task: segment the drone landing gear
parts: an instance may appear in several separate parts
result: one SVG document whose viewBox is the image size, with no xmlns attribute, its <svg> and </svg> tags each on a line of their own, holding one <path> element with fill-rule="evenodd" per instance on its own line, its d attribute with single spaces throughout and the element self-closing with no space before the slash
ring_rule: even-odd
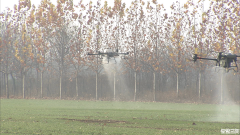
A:
<svg viewBox="0 0 240 135">
<path fill-rule="evenodd" d="M 233 72 L 238 72 L 238 67 L 236 66 L 233 67 L 233 66 L 224 68 L 220 67 L 215 67 L 215 72 L 217 72 L 217 73 L 221 70 L 225 70 L 227 73 L 231 70 L 235 71 Z"/>
<path fill-rule="evenodd" d="M 231 67 L 230 69 L 229 67 L 227 73 L 229 70 L 233 70 L 234 72 L 238 72 L 238 66 L 231 66 Z M 227 70 L 228 69 L 226 69 L 226 70 Z"/>
<path fill-rule="evenodd" d="M 117 62 L 116 59 L 114 58 L 116 57 L 113 57 L 116 65 Z M 110 57 L 109 59 L 108 57 L 108 65 L 109 63 Z"/>
<path fill-rule="evenodd" d="M 109 64 L 109 62 L 111 58 L 107 58 L 107 63 L 105 64 Z M 115 63 L 117 63 L 116 58 L 115 60 L 115 56 L 114 59 Z"/>
</svg>

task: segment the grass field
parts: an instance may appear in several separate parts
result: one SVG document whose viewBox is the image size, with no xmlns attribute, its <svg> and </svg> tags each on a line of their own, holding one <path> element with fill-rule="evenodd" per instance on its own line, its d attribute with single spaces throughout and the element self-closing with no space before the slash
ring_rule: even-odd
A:
<svg viewBox="0 0 240 135">
<path fill-rule="evenodd" d="M 182 134 L 189 135 L 194 135 L 221 134 L 221 129 L 240 129 L 239 116 L 239 106 L 235 105 L 223 105 L 201 104 L 188 104 L 166 103 L 138 102 L 121 102 L 99 101 L 89 101 L 67 100 L 44 100 L 10 99 L 1 99 L 1 134 L 42 134 L 46 135 L 55 134 L 72 134 L 95 135 L 106 135 L 104 134 L 113 135 L 141 135 L 139 134 L 148 135 Z"/>
</svg>

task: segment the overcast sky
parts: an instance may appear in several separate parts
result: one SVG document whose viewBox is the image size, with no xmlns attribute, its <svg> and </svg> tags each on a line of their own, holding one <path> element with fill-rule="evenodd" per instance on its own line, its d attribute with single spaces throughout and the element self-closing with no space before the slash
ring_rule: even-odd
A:
<svg viewBox="0 0 240 135">
<path fill-rule="evenodd" d="M 8 7 L 12 9 L 13 9 L 14 4 L 18 4 L 18 1 L 20 0 L 0 0 L 1 2 L 1 8 L 0 10 L 1 12 L 7 9 L 5 8 Z M 174 2 L 178 1 L 176 0 L 157 0 L 159 4 L 163 4 L 166 9 L 169 9 L 171 4 Z M 41 0 L 31 0 L 32 4 L 34 4 L 37 8 L 39 4 L 40 4 Z M 134 0 L 123 0 L 121 1 L 127 4 L 127 7 L 132 3 L 130 2 Z M 114 2 L 114 0 L 107 0 L 109 5 L 109 6 L 113 6 Z M 188 0 L 180 0 L 181 4 L 185 3 Z M 53 4 L 54 3 L 56 6 L 57 0 L 51 0 Z M 74 2 L 74 4 L 76 4 L 81 0 L 73 0 Z M 83 0 L 84 3 L 88 3 L 89 0 Z M 98 0 L 92 0 L 95 5 L 97 1 Z M 145 2 L 149 1 L 153 1 L 151 0 L 144 0 Z M 103 4 L 105 0 L 101 0 L 102 2 Z M 194 0 L 196 1 L 198 0 Z"/>
</svg>

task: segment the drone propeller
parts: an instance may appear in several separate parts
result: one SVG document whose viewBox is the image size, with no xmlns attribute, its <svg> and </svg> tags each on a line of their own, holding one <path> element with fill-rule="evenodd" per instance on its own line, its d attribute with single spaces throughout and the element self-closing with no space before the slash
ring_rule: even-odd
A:
<svg viewBox="0 0 240 135">
<path fill-rule="evenodd" d="M 198 54 L 194 54 L 193 58 L 194 64 L 197 60 L 198 59 L 200 58 L 196 55 Z"/>
<path fill-rule="evenodd" d="M 193 59 L 189 61 L 194 61 L 194 63 L 197 61 L 198 57 L 198 48 L 195 48 L 195 52 L 193 56 Z"/>
<path fill-rule="evenodd" d="M 222 52 L 220 53 L 218 54 L 220 54 L 218 58 L 219 59 L 207 58 L 206 59 L 206 54 L 200 53 L 199 55 L 198 52 L 198 48 L 195 48 L 195 55 L 194 53 L 192 61 L 196 62 L 198 58 L 199 59 L 208 60 L 212 60 L 216 61 L 216 65 L 219 63 L 220 66 L 219 60 L 221 59 L 222 55 L 221 56 Z"/>
<path fill-rule="evenodd" d="M 198 53 L 198 48 L 195 48 L 195 52 L 193 56 L 193 60 L 192 61 L 196 62 L 198 58 L 199 59 L 206 59 L 204 57 L 208 56 L 206 55 L 208 54 Z"/>
</svg>

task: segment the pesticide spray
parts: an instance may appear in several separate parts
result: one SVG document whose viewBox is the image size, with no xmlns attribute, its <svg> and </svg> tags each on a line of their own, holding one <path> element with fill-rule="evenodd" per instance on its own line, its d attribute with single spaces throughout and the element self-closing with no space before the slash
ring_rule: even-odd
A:
<svg viewBox="0 0 240 135">
<path fill-rule="evenodd" d="M 121 58 L 117 57 L 114 59 L 116 60 L 112 59 L 110 60 L 108 64 L 108 60 L 105 58 L 103 59 L 103 63 L 104 71 L 105 71 L 108 78 L 108 82 L 110 87 L 113 92 L 113 99 L 114 101 L 120 99 L 118 98 L 116 93 L 118 93 L 124 97 L 129 96 L 129 91 L 124 78 L 121 74 L 122 73 L 121 68 Z M 117 89 L 117 83 L 121 82 L 120 83 L 121 87 L 120 88 L 118 87 Z"/>
<path fill-rule="evenodd" d="M 240 122 L 240 108 L 232 99 L 229 93 L 229 91 L 231 88 L 232 87 L 228 86 L 226 78 L 231 76 L 233 74 L 229 73 L 231 72 L 227 73 L 223 70 L 220 70 L 220 71 L 216 73 L 216 81 L 220 82 L 219 83 L 215 83 L 216 85 L 217 90 L 216 93 L 219 103 L 215 109 L 215 113 L 210 119 L 210 121 L 219 122 Z"/>
</svg>

